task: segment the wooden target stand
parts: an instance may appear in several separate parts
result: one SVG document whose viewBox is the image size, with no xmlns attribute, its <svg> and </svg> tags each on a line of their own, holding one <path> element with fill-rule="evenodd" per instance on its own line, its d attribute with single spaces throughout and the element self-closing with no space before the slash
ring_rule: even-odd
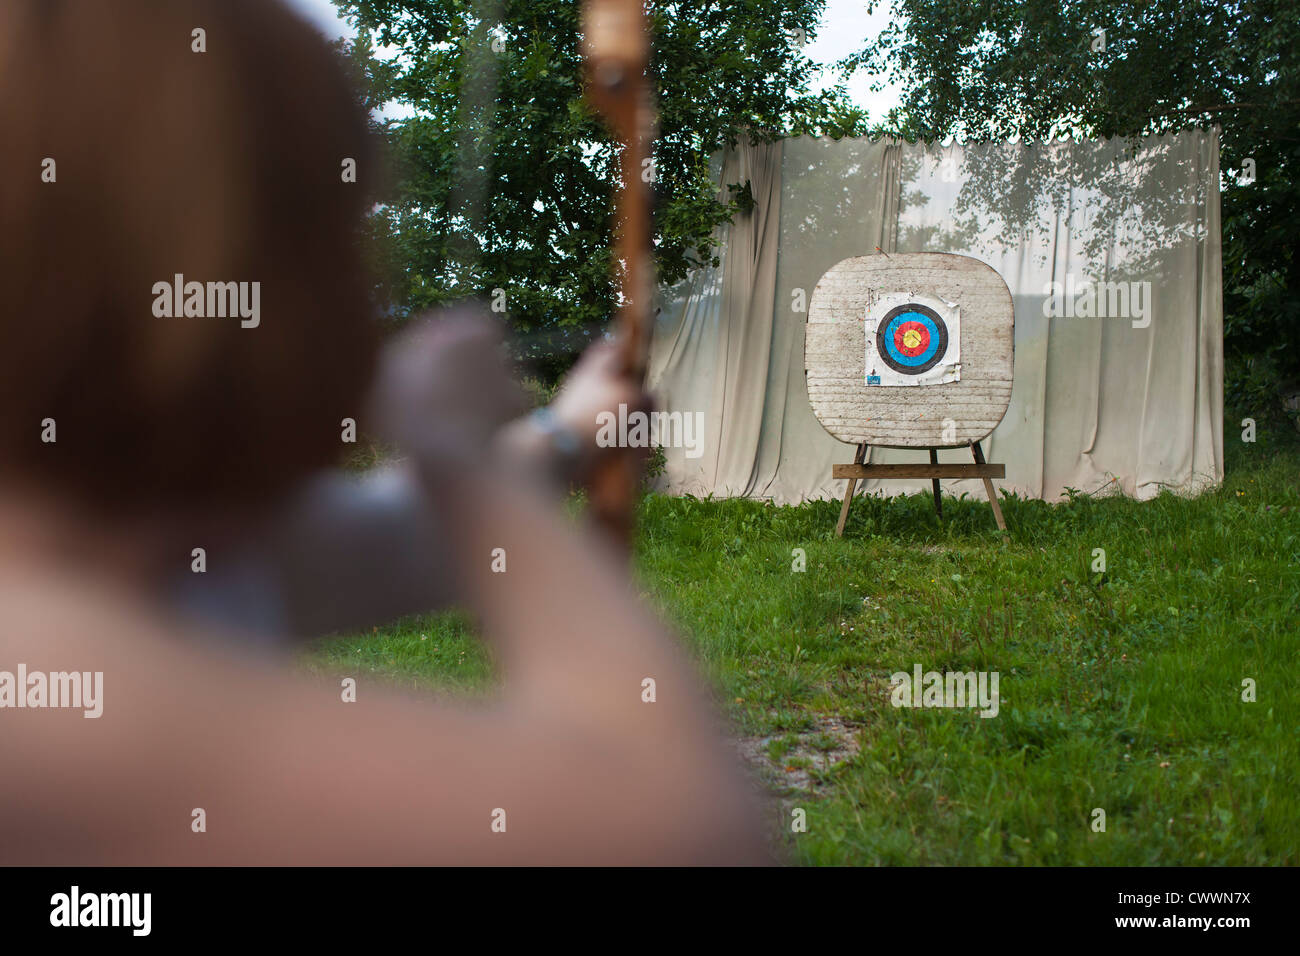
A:
<svg viewBox="0 0 1300 956">
<path fill-rule="evenodd" d="M 936 515 L 942 520 L 940 479 L 981 478 L 999 530 L 1005 531 L 1006 527 L 992 479 L 1005 479 L 1005 464 L 987 464 L 979 441 L 969 445 L 975 462 L 969 465 L 956 463 L 939 464 L 936 447 L 929 448 L 929 464 L 865 464 L 868 445 L 858 444 L 853 464 L 833 465 L 832 478 L 847 479 L 848 483 L 836 528 L 836 537 L 842 537 L 858 480 L 924 478 L 931 478 Z"/>
<path fill-rule="evenodd" d="M 1005 464 L 987 464 L 980 444 L 1006 416 L 1012 392 L 1014 341 L 1014 307 L 1009 289 L 995 270 L 974 258 L 944 253 L 882 253 L 842 260 L 823 273 L 811 295 L 805 334 L 805 373 L 810 405 L 816 419 L 836 440 L 857 446 L 853 463 L 832 465 L 832 477 L 848 482 L 835 534 L 842 536 L 858 480 L 930 478 L 937 512 L 942 519 L 940 479 L 982 479 L 999 531 L 1006 527 L 992 479 L 1005 479 Z M 868 447 L 927 449 L 929 464 L 865 464 Z M 970 447 L 973 463 L 938 463 L 938 448 Z"/>
</svg>

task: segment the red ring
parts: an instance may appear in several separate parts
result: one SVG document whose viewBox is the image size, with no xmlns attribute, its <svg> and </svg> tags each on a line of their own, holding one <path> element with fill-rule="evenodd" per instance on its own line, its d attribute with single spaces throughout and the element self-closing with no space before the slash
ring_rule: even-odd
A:
<svg viewBox="0 0 1300 956">
<path fill-rule="evenodd" d="M 929 330 L 922 324 L 913 320 L 902 323 L 895 331 L 894 338 L 895 349 L 901 354 L 910 358 L 917 356 L 925 352 L 929 346 Z M 904 334 L 914 328 L 920 335 L 920 341 L 916 347 L 910 348 L 904 344 Z"/>
</svg>

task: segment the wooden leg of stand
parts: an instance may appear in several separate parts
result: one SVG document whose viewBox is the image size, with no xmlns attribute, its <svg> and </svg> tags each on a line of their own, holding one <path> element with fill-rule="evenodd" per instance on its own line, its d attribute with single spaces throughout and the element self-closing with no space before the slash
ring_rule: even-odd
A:
<svg viewBox="0 0 1300 956">
<path fill-rule="evenodd" d="M 941 501 L 940 482 L 938 478 L 932 478 L 932 485 L 936 514 L 942 521 L 942 508 Z M 937 449 L 931 448 L 929 451 L 930 464 L 934 465 L 938 465 Z"/>
<path fill-rule="evenodd" d="M 836 536 L 841 537 L 846 523 L 853 495 L 856 487 L 857 478 L 848 478 L 846 491 L 836 529 Z M 863 464 L 867 450 L 867 444 L 858 444 L 854 459 L 854 464 Z"/>
<path fill-rule="evenodd" d="M 984 478 L 983 483 L 993 511 L 998 529 L 1005 532 L 1006 527 L 995 490 L 991 479 Z M 984 465 L 985 461 L 980 443 L 976 441 L 971 447 L 975 462 Z"/>
</svg>

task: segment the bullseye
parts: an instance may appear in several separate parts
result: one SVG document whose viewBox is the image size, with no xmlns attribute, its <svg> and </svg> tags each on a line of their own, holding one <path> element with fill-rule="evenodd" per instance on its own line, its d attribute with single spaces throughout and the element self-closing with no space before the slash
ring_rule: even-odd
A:
<svg viewBox="0 0 1300 956">
<path fill-rule="evenodd" d="M 923 353 L 928 346 L 930 339 L 929 331 L 920 323 L 913 321 L 908 321 L 899 326 L 895 333 L 894 338 L 895 345 L 899 352 L 908 357 L 914 357 Z"/>
</svg>

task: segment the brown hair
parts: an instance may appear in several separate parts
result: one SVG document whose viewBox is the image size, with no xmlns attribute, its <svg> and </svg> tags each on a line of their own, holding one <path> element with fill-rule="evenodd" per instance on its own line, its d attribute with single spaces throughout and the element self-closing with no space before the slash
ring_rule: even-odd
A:
<svg viewBox="0 0 1300 956">
<path fill-rule="evenodd" d="M 120 515 L 154 508 L 241 506 L 265 500 L 308 470 L 339 458 L 341 418 L 359 418 L 377 339 L 358 242 L 372 168 L 366 115 L 324 39 L 275 2 L 264 0 L 5 0 L 0 5 L 0 338 L 0 482 L 17 478 Z M 260 325 L 246 329 L 236 317 L 157 317 L 153 286 L 178 274 L 188 282 L 260 282 Z M 344 159 L 356 159 L 359 183 L 341 181 Z M 42 420 L 54 418 L 58 441 L 42 443 Z M 55 182 L 42 182 L 47 157 L 55 161 Z M 206 52 L 194 52 L 198 29 L 205 31 Z"/>
</svg>

